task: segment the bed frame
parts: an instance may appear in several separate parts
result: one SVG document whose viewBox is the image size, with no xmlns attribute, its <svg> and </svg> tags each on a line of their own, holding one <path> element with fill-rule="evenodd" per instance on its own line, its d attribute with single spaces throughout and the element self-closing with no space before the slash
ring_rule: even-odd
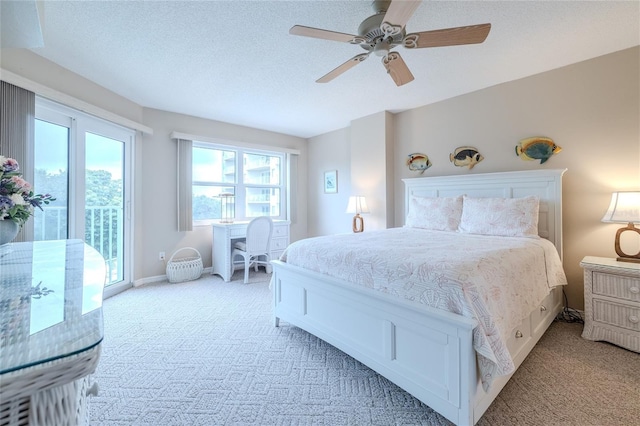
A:
<svg viewBox="0 0 640 426">
<path fill-rule="evenodd" d="M 511 376 L 497 377 L 487 393 L 483 390 L 478 377 L 475 351 L 472 345 L 472 331 L 476 324 L 475 320 L 413 302 L 397 298 L 362 287 L 352 286 L 341 280 L 278 261 L 273 261 L 274 325 L 278 326 L 281 319 L 322 339 L 371 368 L 458 425 L 471 425 L 477 422 L 507 382 Z M 565 170 L 536 170 L 532 171 L 511 172 L 403 179 L 405 186 L 405 213 L 412 195 L 436 197 L 455 196 L 463 194 L 475 197 L 504 197 L 515 198 L 533 195 L 540 196 L 539 235 L 552 241 L 562 257 L 562 176 Z M 562 289 L 556 288 L 512 333 L 507 344 L 517 369 L 562 308 Z"/>
</svg>

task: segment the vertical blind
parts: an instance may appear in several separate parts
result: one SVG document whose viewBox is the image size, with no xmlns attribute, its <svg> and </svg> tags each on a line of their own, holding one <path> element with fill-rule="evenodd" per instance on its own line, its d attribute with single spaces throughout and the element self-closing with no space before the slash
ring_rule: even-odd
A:
<svg viewBox="0 0 640 426">
<path fill-rule="evenodd" d="M 193 231 L 192 208 L 192 151 L 193 141 L 184 139 L 177 139 L 177 219 L 178 231 Z"/>
<path fill-rule="evenodd" d="M 34 157 L 33 153 L 35 121 L 35 94 L 29 91 L 0 80 L 0 155 L 16 159 L 20 166 L 20 170 L 23 176 L 28 182 L 33 183 L 34 173 Z M 33 241 L 33 221 L 29 220 L 22 228 L 15 241 Z"/>
</svg>

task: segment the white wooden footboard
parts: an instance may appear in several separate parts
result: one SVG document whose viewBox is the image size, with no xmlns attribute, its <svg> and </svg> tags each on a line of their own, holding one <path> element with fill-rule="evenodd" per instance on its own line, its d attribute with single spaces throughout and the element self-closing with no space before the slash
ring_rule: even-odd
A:
<svg viewBox="0 0 640 426">
<path fill-rule="evenodd" d="M 298 267 L 274 260 L 273 290 L 275 324 L 281 319 L 313 334 L 358 360 L 404 389 L 456 424 L 473 424 L 472 401 L 470 397 L 476 390 L 475 353 L 472 346 L 472 331 L 476 322 L 464 317 L 418 304 L 351 286 L 326 276 L 320 276 Z"/>
<path fill-rule="evenodd" d="M 471 425 L 477 422 L 510 378 L 506 376 L 496 378 L 487 394 L 478 381 L 475 351 L 472 346 L 472 331 L 476 322 L 467 318 L 393 297 L 278 261 L 273 261 L 274 320 L 276 327 L 280 319 L 308 331 L 358 360 L 393 382 L 457 425 Z M 562 176 L 566 170 L 543 170 L 403 179 L 406 185 L 405 200 L 405 213 L 408 209 L 411 196 L 441 197 L 463 195 L 475 197 L 520 197 L 534 195 L 540 198 L 539 235 L 553 241 L 562 259 Z M 512 333 L 506 343 L 517 369 L 562 308 L 562 290 L 557 287 Z"/>
<path fill-rule="evenodd" d="M 483 392 L 477 373 L 475 352 L 472 345 L 472 331 L 477 322 L 468 318 L 348 284 L 339 280 L 278 261 L 273 261 L 274 322 L 278 327 L 280 319 L 305 330 L 327 342 L 366 365 L 408 392 L 457 425 L 472 425 L 477 422 L 511 376 L 497 377 L 488 393 Z M 534 312 L 513 331 L 513 335 L 507 343 L 517 368 L 540 338 L 561 308 L 560 289 L 556 289 Z"/>
</svg>

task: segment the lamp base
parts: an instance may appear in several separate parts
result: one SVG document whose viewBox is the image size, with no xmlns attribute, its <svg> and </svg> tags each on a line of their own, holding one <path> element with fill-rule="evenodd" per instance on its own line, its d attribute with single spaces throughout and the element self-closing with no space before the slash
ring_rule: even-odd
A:
<svg viewBox="0 0 640 426">
<path fill-rule="evenodd" d="M 353 232 L 355 233 L 359 233 L 364 231 L 364 221 L 360 214 L 356 214 L 353 218 L 352 227 Z"/>
<path fill-rule="evenodd" d="M 617 261 L 635 263 L 640 263 L 640 258 L 626 257 L 617 257 L 616 259 Z"/>
<path fill-rule="evenodd" d="M 623 227 L 617 230 L 615 241 L 615 250 L 619 257 L 616 260 L 626 262 L 640 263 L 640 251 L 634 255 L 628 254 L 623 252 L 620 245 L 620 237 L 623 232 L 628 231 L 637 232 L 640 236 L 640 229 L 635 228 L 634 224 L 630 222 L 626 227 Z"/>
</svg>

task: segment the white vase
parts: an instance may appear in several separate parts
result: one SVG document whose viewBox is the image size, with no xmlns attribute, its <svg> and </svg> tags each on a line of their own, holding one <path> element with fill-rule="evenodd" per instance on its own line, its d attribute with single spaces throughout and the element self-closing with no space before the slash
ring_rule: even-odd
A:
<svg viewBox="0 0 640 426">
<path fill-rule="evenodd" d="M 12 220 L 0 220 L 0 245 L 2 245 L 11 242 L 17 235 L 20 229 L 18 223 Z"/>
</svg>

